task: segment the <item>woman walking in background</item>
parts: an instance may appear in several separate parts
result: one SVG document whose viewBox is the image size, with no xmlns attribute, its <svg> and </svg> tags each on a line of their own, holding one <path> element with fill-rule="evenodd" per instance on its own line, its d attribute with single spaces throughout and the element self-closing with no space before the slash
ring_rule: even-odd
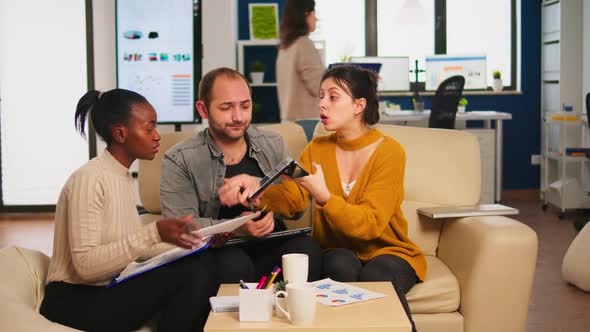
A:
<svg viewBox="0 0 590 332">
<path fill-rule="evenodd" d="M 318 105 L 318 94 L 321 78 L 325 68 L 318 52 L 309 36 L 311 32 L 315 31 L 317 19 L 315 12 L 315 0 L 286 0 L 280 26 L 280 45 L 276 65 L 277 85 L 281 116 L 281 120 L 294 121 L 309 118 L 317 118 L 319 110 Z"/>
</svg>

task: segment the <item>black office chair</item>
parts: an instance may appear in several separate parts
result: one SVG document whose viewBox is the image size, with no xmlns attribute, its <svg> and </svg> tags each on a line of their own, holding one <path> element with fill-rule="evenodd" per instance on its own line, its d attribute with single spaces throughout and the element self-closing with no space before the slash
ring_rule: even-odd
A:
<svg viewBox="0 0 590 332">
<path fill-rule="evenodd" d="M 429 120 L 429 127 L 432 128 L 455 129 L 455 120 L 458 104 L 462 94 L 465 83 L 465 80 L 463 76 L 452 76 L 443 81 L 439 86 L 432 100 L 432 105 Z"/>
</svg>

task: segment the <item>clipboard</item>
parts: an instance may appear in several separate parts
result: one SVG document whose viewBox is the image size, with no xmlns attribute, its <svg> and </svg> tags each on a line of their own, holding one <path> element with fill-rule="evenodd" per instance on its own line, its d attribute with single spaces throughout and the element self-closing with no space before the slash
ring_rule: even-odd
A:
<svg viewBox="0 0 590 332">
<path fill-rule="evenodd" d="M 165 252 L 142 262 L 132 262 L 126 266 L 124 270 L 105 287 L 109 288 L 118 284 L 164 265 L 182 258 L 202 251 L 208 248 L 214 237 L 211 237 L 204 241 L 203 241 L 201 245 L 192 249 L 186 249 L 178 247 Z"/>
<path fill-rule="evenodd" d="M 175 248 L 142 262 L 132 262 L 125 267 L 116 278 L 113 279 L 111 283 L 106 286 L 108 288 L 149 271 L 179 259 L 202 251 L 208 248 L 213 239 L 213 235 L 226 232 L 230 232 L 241 226 L 248 221 L 258 217 L 261 212 L 258 212 L 233 219 L 214 225 L 199 229 L 192 232 L 202 238 L 201 245 L 192 249 Z"/>
<path fill-rule="evenodd" d="M 288 157 L 278 165 L 260 180 L 260 187 L 256 191 L 249 195 L 248 199 L 252 200 L 258 196 L 281 175 L 286 175 L 292 178 L 297 178 L 309 175 L 310 173 L 306 170 L 296 161 L 290 157 Z"/>
</svg>

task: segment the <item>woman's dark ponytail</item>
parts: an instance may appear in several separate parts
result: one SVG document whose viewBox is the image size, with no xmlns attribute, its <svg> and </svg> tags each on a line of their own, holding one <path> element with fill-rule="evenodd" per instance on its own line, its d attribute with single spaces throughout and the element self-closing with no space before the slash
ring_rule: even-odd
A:
<svg viewBox="0 0 590 332">
<path fill-rule="evenodd" d="M 75 117 L 75 124 L 76 130 L 80 132 L 83 137 L 86 137 L 85 128 L 85 122 L 88 117 L 88 113 L 92 110 L 99 100 L 100 91 L 95 90 L 91 90 L 81 97 L 77 104 L 76 108 Z"/>
<path fill-rule="evenodd" d="M 114 125 L 121 124 L 127 124 L 131 115 L 132 105 L 137 104 L 149 103 L 144 97 L 135 92 L 123 89 L 114 89 L 102 93 L 96 90 L 92 90 L 86 93 L 78 102 L 75 114 L 75 125 L 77 130 L 85 137 L 85 124 L 89 116 L 97 134 L 108 144 L 112 143 L 113 139 L 111 129 Z"/>
</svg>

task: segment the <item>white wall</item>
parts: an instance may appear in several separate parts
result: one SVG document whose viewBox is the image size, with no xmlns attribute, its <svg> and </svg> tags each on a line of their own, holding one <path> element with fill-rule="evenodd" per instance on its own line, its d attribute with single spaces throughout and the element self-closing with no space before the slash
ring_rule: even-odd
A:
<svg viewBox="0 0 590 332">
<path fill-rule="evenodd" d="M 63 0 L 58 7 L 54 2 L 38 0 L 19 1 L 9 0 L 0 0 L 0 71 L 2 163 L 2 179 L 3 201 L 4 205 L 51 205 L 56 203 L 61 189 L 71 173 L 88 159 L 88 145 L 76 132 L 74 126 L 74 114 L 77 101 L 87 90 L 85 1 L 75 0 Z"/>
<path fill-rule="evenodd" d="M 202 20 L 203 33 L 202 37 L 203 45 L 203 74 L 215 68 L 223 66 L 236 69 L 236 44 L 238 37 L 237 0 L 203 0 L 203 6 L 202 11 L 203 15 Z"/>
<path fill-rule="evenodd" d="M 586 94 L 590 92 L 590 0 L 584 0 L 583 5 L 583 31 L 582 35 L 583 45 L 583 77 L 582 92 L 583 104 L 584 110 L 586 106 L 585 103 L 585 98 Z"/>
<path fill-rule="evenodd" d="M 37 0 L 0 0 L 0 103 L 2 154 L 2 177 L 4 205 L 24 205 L 55 204 L 61 188 L 70 174 L 88 159 L 88 144 L 75 132 L 73 117 L 77 101 L 87 90 L 86 36 L 84 0 L 63 0 L 63 5 L 57 6 L 52 2 Z M 237 0 L 203 0 L 203 73 L 220 66 L 236 67 L 237 16 Z M 95 88 L 104 91 L 116 88 L 115 0 L 93 0 L 94 61 Z M 173 125 L 159 127 L 161 132 L 174 131 Z M 182 130 L 198 130 L 201 126 L 185 125 Z M 100 154 L 105 145 L 100 140 L 97 149 Z"/>
</svg>

